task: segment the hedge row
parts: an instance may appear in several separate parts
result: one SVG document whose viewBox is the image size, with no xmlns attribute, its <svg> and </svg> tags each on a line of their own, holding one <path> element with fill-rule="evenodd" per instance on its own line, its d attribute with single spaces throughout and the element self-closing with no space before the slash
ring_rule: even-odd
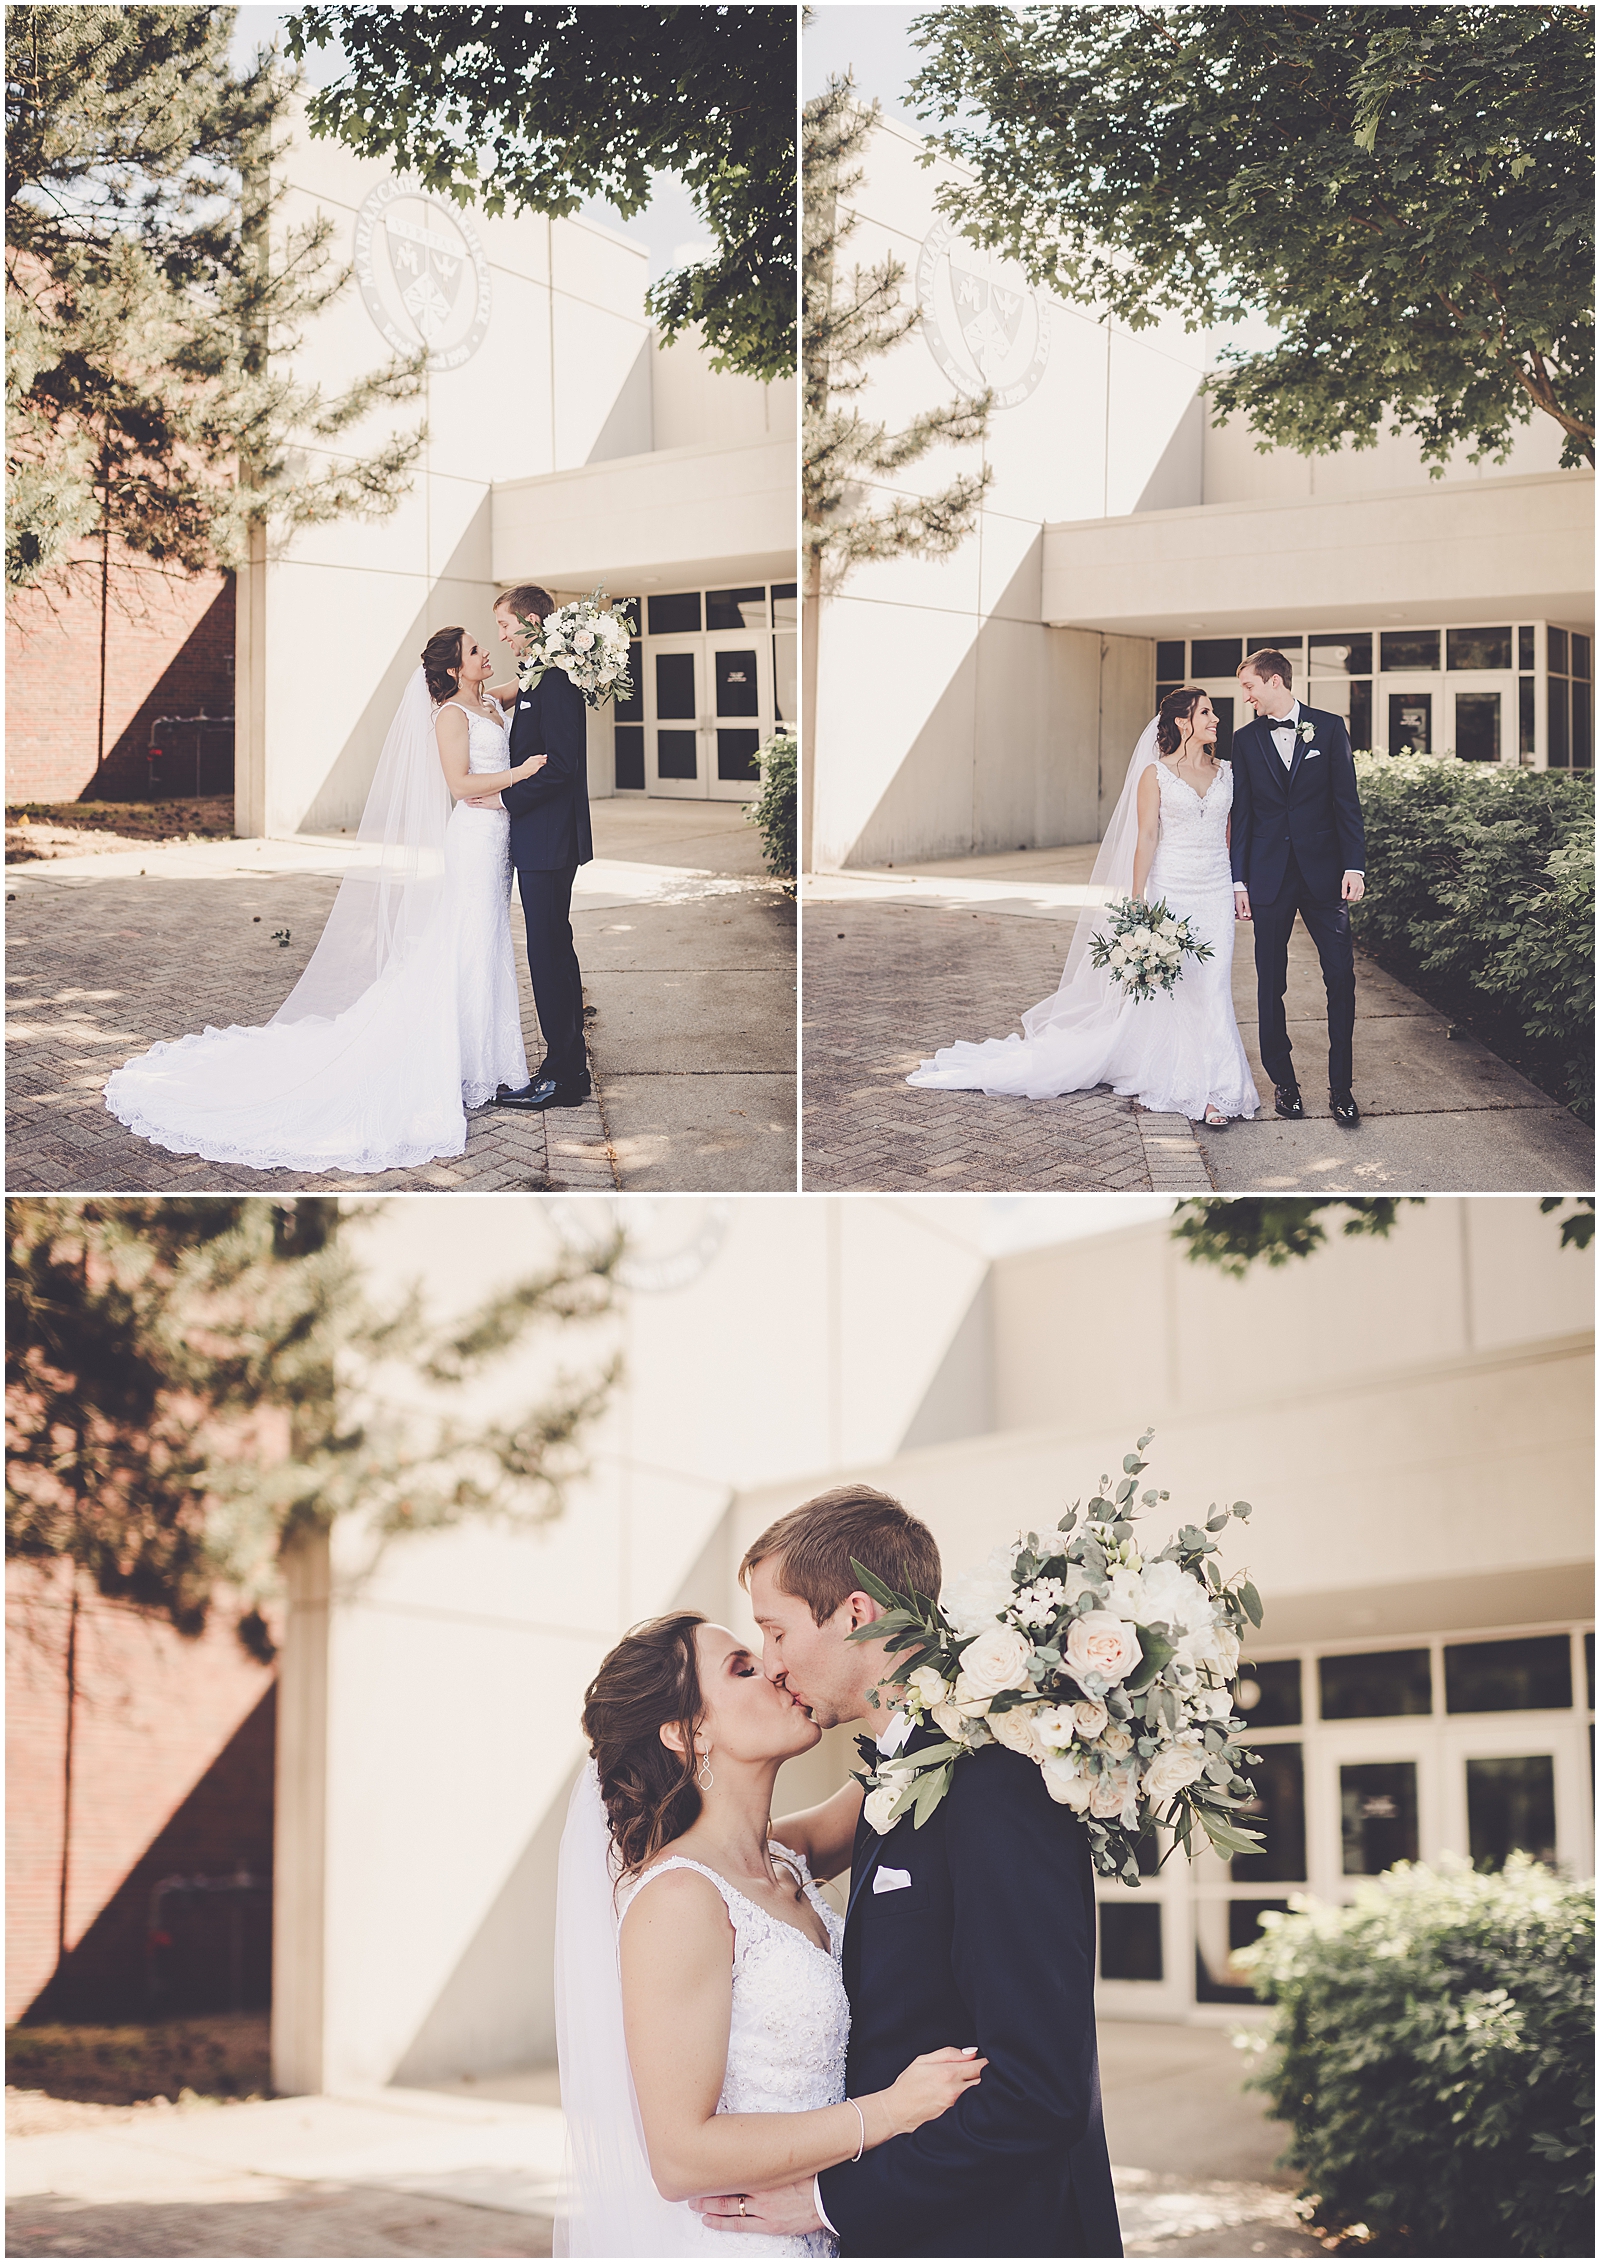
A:
<svg viewBox="0 0 1600 2263">
<path fill-rule="evenodd" d="M 1471 1027 L 1483 1040 L 1589 1123 L 1594 1121 L 1594 795 L 1590 773 L 1538 772 L 1436 757 L 1358 754 L 1356 763 L 1366 829 L 1367 896 L 1352 918 L 1356 939 L 1377 962 Z"/>
<path fill-rule="evenodd" d="M 1264 2065 L 1248 2085 L 1269 2092 L 1273 2114 L 1293 2128 L 1288 2156 L 1324 2230 L 1373 2243 L 1377 2252 L 1453 2257 L 1593 2256 L 1594 1912 L 1592 1889 L 1565 1882 L 1525 1855 L 1512 1855 L 1502 1875 L 1404 1865 L 1359 1886 L 1348 1908 L 1297 1902 L 1290 1916 L 1266 1916 L 1262 1941 L 1245 1953 L 1258 1991 L 1278 2007 Z"/>
</svg>

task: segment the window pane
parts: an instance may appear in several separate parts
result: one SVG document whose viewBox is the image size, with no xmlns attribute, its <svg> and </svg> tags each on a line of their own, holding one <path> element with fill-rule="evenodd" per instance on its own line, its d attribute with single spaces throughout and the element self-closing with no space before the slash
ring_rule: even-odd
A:
<svg viewBox="0 0 1600 2263">
<path fill-rule="evenodd" d="M 1570 763 L 1568 684 L 1564 678 L 1552 676 L 1547 681 L 1548 702 L 1547 759 L 1551 768 L 1568 768 Z"/>
<path fill-rule="evenodd" d="M 1329 635 L 1313 635 L 1310 640 L 1310 665 L 1313 673 L 1343 674 L 1357 676 L 1370 675 L 1372 668 L 1372 642 L 1370 634 L 1357 636 Z"/>
<path fill-rule="evenodd" d="M 756 652 L 750 648 L 716 652 L 713 657 L 716 714 L 720 717 L 739 717 L 756 716 L 759 712 Z"/>
<path fill-rule="evenodd" d="M 1550 673 L 1564 675 L 1569 672 L 1568 632 L 1552 626 L 1547 629 L 1547 665 Z"/>
<path fill-rule="evenodd" d="M 1163 700 L 1172 692 L 1184 688 L 1181 679 L 1175 679 L 1171 681 L 1158 682 L 1156 689 L 1156 703 L 1158 708 Z"/>
<path fill-rule="evenodd" d="M 701 627 L 701 606 L 700 593 L 696 591 L 648 597 L 648 628 L 651 635 L 698 631 Z"/>
<path fill-rule="evenodd" d="M 1519 754 L 1532 757 L 1536 749 L 1535 680 L 1531 675 L 1519 679 L 1518 694 L 1518 714 Z"/>
<path fill-rule="evenodd" d="M 1160 1905 L 1151 1904 L 1138 1906 L 1104 1903 L 1099 1906 L 1101 1978 L 1108 1980 L 1160 1981 L 1164 1975 L 1162 1948 Z"/>
<path fill-rule="evenodd" d="M 1595 1636 L 1593 1631 L 1589 1631 L 1584 1636 L 1587 1708 L 1592 1712 L 1595 1708 Z"/>
<path fill-rule="evenodd" d="M 762 587 L 707 591 L 705 599 L 706 616 L 705 625 L 708 630 L 766 627 L 766 589 Z"/>
<path fill-rule="evenodd" d="M 1566 1708 L 1572 1704 L 1570 1642 L 1566 1635 L 1445 1646 L 1446 1711 L 1460 1713 Z"/>
<path fill-rule="evenodd" d="M 733 729 L 719 728 L 717 732 L 717 776 L 721 781 L 758 782 L 760 774 L 755 758 L 760 742 L 760 732 L 755 729 Z"/>
<path fill-rule="evenodd" d="M 1520 627 L 1517 632 L 1518 669 L 1532 670 L 1536 667 L 1535 646 L 1535 630 L 1531 627 Z"/>
<path fill-rule="evenodd" d="M 614 736 L 614 784 L 618 791 L 641 791 L 645 788 L 644 735 L 643 727 L 618 724 Z"/>
<path fill-rule="evenodd" d="M 1508 628 L 1451 629 L 1446 632 L 1447 667 L 1451 669 L 1510 669 L 1512 629 Z"/>
<path fill-rule="evenodd" d="M 644 689 L 643 644 L 635 642 L 629 646 L 629 672 L 634 688 L 631 696 L 625 700 L 618 697 L 614 703 L 615 716 L 619 722 L 644 723 L 643 693 Z"/>
<path fill-rule="evenodd" d="M 1589 637 L 1574 633 L 1571 639 L 1571 672 L 1574 677 L 1588 679 L 1591 672 L 1591 643 Z"/>
<path fill-rule="evenodd" d="M 1345 1876 L 1378 1875 L 1398 1862 L 1419 1860 L 1416 1769 L 1413 1762 L 1386 1762 L 1340 1767 L 1342 1869 Z"/>
<path fill-rule="evenodd" d="M 1381 632 L 1381 665 L 1384 670 L 1438 670 L 1440 663 L 1440 636 L 1437 630 Z"/>
<path fill-rule="evenodd" d="M 1431 1711 L 1431 1672 L 1429 1652 L 1423 1648 L 1324 1658 L 1318 1661 L 1322 1718 L 1332 1720 L 1427 1714 Z"/>
<path fill-rule="evenodd" d="M 1194 1914 L 1196 1951 L 1195 1994 L 1200 2003 L 1251 2002 L 1253 1995 L 1246 1973 L 1233 1963 L 1232 1951 L 1257 1929 L 1247 1921 L 1242 1929 L 1234 1914 L 1235 1905 L 1207 1899 L 1196 1902 Z"/>
<path fill-rule="evenodd" d="M 1242 642 L 1239 638 L 1194 640 L 1191 645 L 1191 672 L 1195 678 L 1232 676 L 1243 658 Z"/>
<path fill-rule="evenodd" d="M 1457 692 L 1455 699 L 1455 750 L 1458 757 L 1464 760 L 1496 762 L 1500 759 L 1500 696 L 1498 692 Z"/>
<path fill-rule="evenodd" d="M 1181 684 L 1185 674 L 1185 646 L 1183 640 L 1158 640 L 1156 646 L 1156 667 L 1158 677 L 1172 680 L 1174 685 Z"/>
<path fill-rule="evenodd" d="M 1349 727 L 1352 749 L 1370 749 L 1373 743 L 1372 720 L 1372 686 L 1370 681 L 1352 682 Z"/>
<path fill-rule="evenodd" d="M 1304 643 L 1304 633 L 1259 633 L 1251 632 L 1244 641 L 1245 654 L 1260 650 L 1274 649 L 1283 652 L 1287 656 L 1299 655 Z"/>
<path fill-rule="evenodd" d="M 798 624 L 797 584 L 781 584 L 772 586 L 773 624 L 776 629 L 795 629 Z"/>
<path fill-rule="evenodd" d="M 798 717 L 797 661 L 798 637 L 792 633 L 780 633 L 773 638 L 775 718 L 778 723 L 794 723 Z"/>
<path fill-rule="evenodd" d="M 1571 686 L 1572 733 L 1572 766 L 1576 769 L 1590 769 L 1592 761 L 1592 686 L 1586 682 L 1574 680 Z"/>
<path fill-rule="evenodd" d="M 1259 1763 L 1249 1770 L 1259 1796 L 1240 1811 L 1240 1821 L 1263 1836 L 1261 1851 L 1231 1859 L 1231 1874 L 1235 1883 L 1298 1881 L 1306 1877 L 1306 1854 L 1302 1747 L 1297 1744 L 1262 1744 Z"/>
<path fill-rule="evenodd" d="M 1251 1729 L 1296 1726 L 1302 1722 L 1301 1665 L 1298 1659 L 1261 1662 L 1247 1666 L 1241 1674 L 1237 1687 L 1237 1707 L 1248 1721 Z"/>
<path fill-rule="evenodd" d="M 1548 1755 L 1470 1760 L 1466 1764 L 1470 1854 L 1475 1869 L 1500 1871 L 1512 1850 L 1523 1851 L 1552 1866 L 1555 1861 L 1555 1818 L 1553 1758 Z"/>
<path fill-rule="evenodd" d="M 662 779 L 692 780 L 697 777 L 697 733 L 693 731 L 667 731 L 657 732 L 657 774 Z"/>
<path fill-rule="evenodd" d="M 1391 755 L 1403 752 L 1431 752 L 1431 693 L 1391 694 L 1389 698 L 1388 748 Z"/>
<path fill-rule="evenodd" d="M 1212 702 L 1218 724 L 1215 752 L 1219 760 L 1231 760 L 1231 747 L 1234 730 L 1235 703 L 1232 699 L 1219 694 Z"/>
<path fill-rule="evenodd" d="M 694 719 L 696 713 L 695 686 L 695 657 L 693 653 L 659 652 L 655 654 L 656 710 L 658 720 Z"/>
</svg>

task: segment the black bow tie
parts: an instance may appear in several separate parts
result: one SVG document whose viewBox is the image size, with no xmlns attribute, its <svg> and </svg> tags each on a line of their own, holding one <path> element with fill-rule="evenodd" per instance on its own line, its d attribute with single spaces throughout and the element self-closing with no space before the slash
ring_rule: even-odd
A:
<svg viewBox="0 0 1600 2263">
<path fill-rule="evenodd" d="M 1293 730 L 1297 727 L 1293 715 L 1282 718 L 1270 720 L 1269 726 L 1272 730 L 1285 729 Z"/>
</svg>

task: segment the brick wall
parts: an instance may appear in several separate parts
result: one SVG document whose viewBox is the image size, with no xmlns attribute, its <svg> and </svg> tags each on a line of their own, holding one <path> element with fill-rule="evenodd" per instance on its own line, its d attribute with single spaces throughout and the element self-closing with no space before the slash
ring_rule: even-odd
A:
<svg viewBox="0 0 1600 2263">
<path fill-rule="evenodd" d="M 133 1610 L 80 1594 L 65 1963 L 57 1970 L 57 1915 L 62 1863 L 69 1586 L 64 1575 L 7 1567 L 7 2024 L 23 2016 L 100 2020 L 139 2019 L 150 2009 L 146 1950 L 151 1888 L 167 1876 L 272 1875 L 275 1677 L 245 1655 L 223 1618 L 193 1642 Z M 267 2001 L 268 1896 L 261 1892 L 172 1907 L 175 1949 L 159 1960 L 167 2010 L 226 2009 L 233 1908 L 241 1913 L 245 2005 Z"/>
<path fill-rule="evenodd" d="M 97 774 L 96 755 L 100 684 L 100 599 L 97 561 L 74 596 L 52 602 L 41 593 L 22 592 L 8 608 L 6 666 L 6 801 L 17 802 L 145 798 L 150 722 L 162 715 L 233 714 L 234 586 L 232 574 L 208 573 L 192 581 L 170 576 L 113 549 L 107 627 L 105 764 Z M 193 771 L 169 765 L 166 792 L 193 792 Z M 193 734 L 183 734 L 184 747 L 192 750 Z"/>
</svg>

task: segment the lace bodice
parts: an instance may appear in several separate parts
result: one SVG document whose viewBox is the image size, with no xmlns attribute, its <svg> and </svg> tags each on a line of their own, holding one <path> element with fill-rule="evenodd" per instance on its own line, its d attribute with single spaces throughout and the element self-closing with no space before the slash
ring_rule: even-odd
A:
<svg viewBox="0 0 1600 2263">
<path fill-rule="evenodd" d="M 1163 898 L 1176 910 L 1179 898 L 1224 888 L 1231 892 L 1227 826 L 1233 795 L 1232 765 L 1224 761 L 1204 797 L 1164 763 L 1155 764 L 1159 780 L 1161 828 L 1146 894 Z"/>
<path fill-rule="evenodd" d="M 509 735 L 506 726 L 489 715 L 462 709 L 467 719 L 469 731 L 469 774 L 489 773 L 510 768 Z"/>
<path fill-rule="evenodd" d="M 732 2016 L 725 2077 L 718 2108 L 720 2112 L 806 2111 L 838 2103 L 845 2096 L 845 2068 L 850 2016 L 839 1963 L 845 1922 L 821 1897 L 801 1856 L 771 1841 L 772 1856 L 793 1868 L 809 1903 L 826 1925 L 830 1946 L 826 1952 L 793 1925 L 775 1917 L 706 1866 L 684 1857 L 667 1857 L 623 1891 L 621 1916 L 646 1884 L 673 1869 L 691 1869 L 709 1880 L 722 1896 L 734 1929 Z"/>
</svg>

